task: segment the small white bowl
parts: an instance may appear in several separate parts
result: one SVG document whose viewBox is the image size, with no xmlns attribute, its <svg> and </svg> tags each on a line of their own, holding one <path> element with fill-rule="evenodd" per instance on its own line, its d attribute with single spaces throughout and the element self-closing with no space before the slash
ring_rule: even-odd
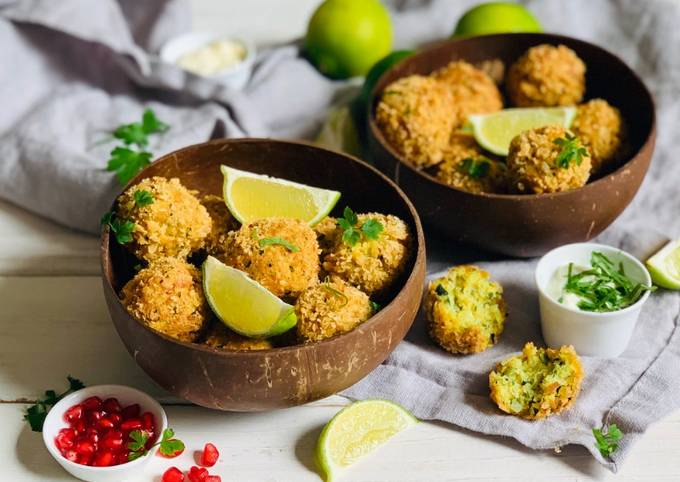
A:
<svg viewBox="0 0 680 482">
<path fill-rule="evenodd" d="M 187 75 L 215 80 L 234 89 L 240 89 L 245 86 L 250 77 L 256 54 L 256 50 L 253 44 L 242 39 L 238 38 L 231 38 L 223 34 L 207 32 L 190 32 L 173 38 L 164 44 L 160 52 L 160 57 L 164 62 L 176 65 L 179 58 L 188 53 L 218 40 L 230 40 L 242 44 L 246 51 L 245 58 L 240 62 L 211 76 L 206 77 L 186 70 Z"/>
<path fill-rule="evenodd" d="M 57 462 L 68 472 L 75 477 L 88 482 L 118 482 L 135 478 L 143 471 L 143 467 L 151 460 L 154 451 L 150 450 L 148 454 L 133 461 L 124 464 L 106 467 L 97 467 L 82 465 L 68 460 L 62 456 L 55 444 L 55 439 L 60 429 L 68 427 L 67 423 L 64 419 L 64 413 L 72 406 L 79 403 L 92 396 L 98 396 L 103 400 L 110 397 L 116 397 L 123 406 L 136 403 L 140 405 L 142 412 L 148 411 L 154 415 L 160 434 L 167 428 L 167 418 L 164 410 L 158 402 L 145 393 L 130 387 L 118 385 L 100 385 L 83 388 L 61 399 L 49 412 L 43 426 L 43 440 L 48 451 Z"/>
<path fill-rule="evenodd" d="M 538 290 L 543 338 L 549 347 L 558 347 L 564 345 L 573 345 L 577 352 L 582 355 L 612 358 L 618 356 L 625 351 L 644 303 L 651 293 L 647 290 L 637 302 L 621 310 L 610 312 L 593 312 L 583 311 L 566 306 L 560 303 L 547 293 L 547 287 L 556 270 L 570 262 L 583 266 L 590 266 L 591 255 L 594 251 L 601 252 L 616 263 L 622 262 L 626 275 L 632 280 L 651 286 L 651 278 L 647 270 L 641 262 L 631 255 L 619 249 L 595 243 L 576 243 L 559 247 L 549 252 L 541 258 L 536 268 L 535 277 Z"/>
</svg>

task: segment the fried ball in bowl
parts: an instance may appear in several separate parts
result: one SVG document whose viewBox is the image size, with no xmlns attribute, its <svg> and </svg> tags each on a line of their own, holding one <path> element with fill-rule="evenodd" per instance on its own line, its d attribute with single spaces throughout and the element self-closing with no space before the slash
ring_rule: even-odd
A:
<svg viewBox="0 0 680 482">
<path fill-rule="evenodd" d="M 546 348 L 536 348 L 533 343 L 527 343 L 520 355 L 513 356 L 499 363 L 489 374 L 490 396 L 502 411 L 525 419 L 536 420 L 561 412 L 571 406 L 578 396 L 583 376 L 583 370 L 579 357 L 572 346 L 563 346 L 558 349 Z"/>
<path fill-rule="evenodd" d="M 577 114 L 571 127 L 572 131 L 580 138 L 591 154 L 592 174 L 596 174 L 609 163 L 616 160 L 621 154 L 625 135 L 625 126 L 620 111 L 602 99 L 594 99 L 578 106 Z"/>
<path fill-rule="evenodd" d="M 591 168 L 591 157 L 586 147 L 582 145 L 580 139 L 561 126 L 553 125 L 525 131 L 514 138 L 510 145 L 507 160 L 508 174 L 512 188 L 521 193 L 536 194 L 568 191 L 584 186 L 589 179 Z"/>
<path fill-rule="evenodd" d="M 461 134 L 454 134 L 449 148 L 445 152 L 443 162 L 437 166 L 436 178 L 449 185 L 468 192 L 477 193 L 485 192 L 492 193 L 501 193 L 506 190 L 507 178 L 507 170 L 505 164 L 489 158 L 478 145 L 472 136 Z"/>
<path fill-rule="evenodd" d="M 337 335 L 348 332 L 372 316 L 373 310 L 369 298 L 366 294 L 337 277 L 333 277 L 304 291 L 297 300 L 295 306 L 295 312 L 298 320 L 297 325 L 297 332 L 300 339 L 307 342 L 319 341 Z"/>
<path fill-rule="evenodd" d="M 336 232 L 332 234 L 334 243 L 323 258 L 322 267 L 327 274 L 337 276 L 370 296 L 383 294 L 393 283 L 404 270 L 409 258 L 411 242 L 411 235 L 405 222 L 395 216 L 376 213 L 357 214 L 358 221 L 356 226 L 360 233 L 364 224 L 368 222 L 380 224 L 381 228 L 375 239 L 370 239 L 362 233 L 354 245 L 343 238 L 342 229 L 336 225 Z"/>
<path fill-rule="evenodd" d="M 409 163 L 418 168 L 435 165 L 442 160 L 443 151 L 446 147 L 455 122 L 455 107 L 450 89 L 442 83 L 430 77 L 414 75 L 399 79 L 387 86 L 383 91 L 375 113 L 377 123 L 386 139 L 393 148 L 406 158 Z"/>
<path fill-rule="evenodd" d="M 544 107 L 576 105 L 581 101 L 585 92 L 585 78 L 586 66 L 573 50 L 563 45 L 556 46 L 543 44 L 531 48 L 514 63 L 510 66 L 506 79 L 506 89 L 511 103 L 518 107 Z"/>
<path fill-rule="evenodd" d="M 142 269 L 129 281 L 123 287 L 120 294 L 122 304 L 133 317 L 155 330 L 178 340 L 192 342 L 198 338 L 211 314 L 201 286 L 201 275 L 198 269 L 182 259 L 169 257 L 152 260 L 147 267 Z"/>
<path fill-rule="evenodd" d="M 227 233 L 239 228 L 239 223 L 233 216 L 227 207 L 222 197 L 213 195 L 206 195 L 201 199 L 201 203 L 206 209 L 211 219 L 211 229 L 205 240 L 205 250 L 207 254 L 222 259 L 226 256 L 227 242 Z"/>
<path fill-rule="evenodd" d="M 272 342 L 267 339 L 259 339 L 249 338 L 236 333 L 228 328 L 220 321 L 215 320 L 210 325 L 203 343 L 214 348 L 235 351 L 241 351 L 264 350 L 273 348 Z"/>
<path fill-rule="evenodd" d="M 453 61 L 446 66 L 435 71 L 432 75 L 435 79 L 441 82 L 449 88 L 451 92 L 455 109 L 455 115 L 454 128 L 461 126 L 471 114 L 483 114 L 498 111 L 503 108 L 503 103 L 501 93 L 492 78 L 485 72 L 464 61 Z"/>
<path fill-rule="evenodd" d="M 296 297 L 307 288 L 318 282 L 320 264 L 319 257 L 319 247 L 315 233 L 309 225 L 301 220 L 282 218 L 264 218 L 241 226 L 239 230 L 228 233 L 226 254 L 223 260 L 226 264 L 245 272 L 277 296 L 282 297 L 287 296 Z"/>
<path fill-rule="evenodd" d="M 116 212 L 119 218 L 131 221 L 134 225 L 131 242 L 126 245 L 135 256 L 146 261 L 151 261 L 168 256 L 183 258 L 203 247 L 206 238 L 211 230 L 211 219 L 206 209 L 192 193 L 182 185 L 177 178 L 168 179 L 161 177 L 151 177 L 143 180 L 126 191 L 118 197 Z"/>
<path fill-rule="evenodd" d="M 429 283 L 424 302 L 424 310 L 429 323 L 428 327 L 430 336 L 442 348 L 452 353 L 468 354 L 481 352 L 497 343 L 500 335 L 503 331 L 507 314 L 500 284 L 490 280 L 489 273 L 475 266 L 464 265 L 450 268 L 445 276 Z"/>
</svg>

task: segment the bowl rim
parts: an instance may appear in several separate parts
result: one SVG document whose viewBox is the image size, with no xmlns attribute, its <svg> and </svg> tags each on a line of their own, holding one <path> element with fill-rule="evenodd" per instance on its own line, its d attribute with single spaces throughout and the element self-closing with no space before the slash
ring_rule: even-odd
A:
<svg viewBox="0 0 680 482">
<path fill-rule="evenodd" d="M 656 136 L 656 108 L 654 98 L 646 85 L 637 73 L 617 55 L 600 46 L 582 39 L 554 33 L 527 33 L 515 32 L 449 39 L 429 45 L 393 65 L 383 73 L 375 84 L 369 96 L 367 118 L 370 134 L 375 138 L 382 148 L 398 161 L 395 170 L 395 178 L 399 178 L 399 170 L 404 166 L 412 172 L 426 180 L 462 194 L 480 198 L 519 201 L 532 201 L 536 199 L 548 199 L 567 196 L 586 190 L 596 189 L 601 184 L 612 181 L 616 177 L 622 174 L 638 157 L 640 153 L 654 144 Z M 416 57 L 438 49 L 448 47 L 454 44 L 495 38 L 504 39 L 513 37 L 534 37 L 538 39 L 544 39 L 549 43 L 555 43 L 565 40 L 597 50 L 610 57 L 613 61 L 622 65 L 640 86 L 651 107 L 651 125 L 640 148 L 624 163 L 615 170 L 578 188 L 572 190 L 553 193 L 528 194 L 476 193 L 466 191 L 442 182 L 422 169 L 418 169 L 413 166 L 387 142 L 377 125 L 374 106 L 382 80 L 385 76 L 399 65 Z"/>
<path fill-rule="evenodd" d="M 106 226 L 102 228 L 100 239 L 100 259 L 102 271 L 102 280 L 114 294 L 117 302 L 126 315 L 141 327 L 149 332 L 181 347 L 226 357 L 251 357 L 256 358 L 264 355 L 283 354 L 305 350 L 314 351 L 318 346 L 334 344 L 337 340 L 351 335 L 375 322 L 377 314 L 383 311 L 393 304 L 402 294 L 407 284 L 414 283 L 418 265 L 426 263 L 426 248 L 424 234 L 420 218 L 411 201 L 397 184 L 378 169 L 354 156 L 317 145 L 312 142 L 295 140 L 296 141 L 272 138 L 245 137 L 246 138 L 221 138 L 186 146 L 163 155 L 155 160 L 141 171 L 121 189 L 123 193 L 142 178 L 146 170 L 160 161 L 171 158 L 181 151 L 201 148 L 206 145 L 275 143 L 281 145 L 292 145 L 298 147 L 311 148 L 338 156 L 345 157 L 348 161 L 357 163 L 363 167 L 376 174 L 392 188 L 403 201 L 412 217 L 416 230 L 414 238 L 416 242 L 413 268 L 405 280 L 399 291 L 389 303 L 382 307 L 380 311 L 350 331 L 324 340 L 259 350 L 225 350 L 198 343 L 185 342 L 174 338 L 152 329 L 134 317 L 128 314 L 122 305 L 119 295 L 113 287 L 109 279 L 106 262 L 110 255 L 109 249 L 110 237 L 110 229 Z M 111 205 L 110 210 L 115 206 L 118 194 Z"/>
</svg>

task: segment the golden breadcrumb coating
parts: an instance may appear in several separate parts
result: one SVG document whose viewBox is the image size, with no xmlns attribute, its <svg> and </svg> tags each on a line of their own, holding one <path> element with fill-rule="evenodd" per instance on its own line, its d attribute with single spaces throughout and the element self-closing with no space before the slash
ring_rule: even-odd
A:
<svg viewBox="0 0 680 482">
<path fill-rule="evenodd" d="M 455 109 L 455 115 L 454 128 L 461 126 L 471 114 L 483 114 L 498 111 L 504 107 L 501 94 L 495 83 L 489 75 L 483 71 L 464 61 L 453 61 L 446 66 L 435 71 L 432 76 L 447 86 L 451 92 Z"/>
<path fill-rule="evenodd" d="M 236 333 L 228 328 L 220 321 L 215 321 L 211 323 L 206 336 L 204 344 L 216 348 L 233 351 L 246 351 L 271 349 L 273 345 L 268 339 L 261 339 L 249 338 Z"/>
<path fill-rule="evenodd" d="M 154 330 L 182 341 L 191 342 L 195 341 L 209 318 L 211 313 L 204 296 L 201 284 L 201 275 L 198 269 L 180 258 L 166 257 L 151 261 L 148 267 L 140 270 L 123 288 L 120 294 L 122 304 L 131 315 Z"/>
<path fill-rule="evenodd" d="M 491 398 L 502 411 L 525 419 L 536 420 L 561 412 L 571 406 L 579 395 L 583 372 L 579 357 L 572 346 L 563 346 L 558 349 L 546 348 L 536 348 L 533 343 L 526 343 L 521 355 L 513 356 L 499 363 L 489 375 L 490 393 Z"/>
<path fill-rule="evenodd" d="M 281 218 L 266 218 L 243 225 L 239 230 L 228 233 L 227 250 L 224 263 L 247 273 L 277 296 L 297 296 L 308 287 L 318 282 L 319 264 L 319 247 L 315 233 L 309 225 L 301 220 Z M 273 238 L 280 238 L 297 248 L 293 251 L 280 244 L 265 244 Z"/>
<path fill-rule="evenodd" d="M 582 100 L 585 90 L 585 78 L 586 66 L 573 50 L 563 45 L 555 46 L 543 44 L 531 48 L 510 67 L 506 79 L 506 88 L 511 103 L 517 107 L 564 106 L 576 105 Z"/>
<path fill-rule="evenodd" d="M 507 170 L 505 164 L 492 159 L 486 155 L 476 142 L 473 136 L 462 134 L 454 134 L 449 147 L 445 152 L 443 162 L 437 166 L 436 177 L 441 181 L 456 188 L 475 193 L 485 192 L 496 193 L 501 193 L 506 190 L 507 176 Z"/>
<path fill-rule="evenodd" d="M 431 77 L 415 75 L 399 79 L 387 86 L 383 92 L 375 113 L 377 123 L 389 144 L 414 166 L 420 168 L 434 165 L 442 161 L 442 154 L 447 145 L 455 122 L 453 98 L 450 89 Z"/>
<path fill-rule="evenodd" d="M 314 226 L 314 230 L 317 236 L 317 240 L 321 251 L 321 256 L 324 256 L 332 249 L 341 233 L 337 228 L 337 220 L 333 217 L 327 216 Z"/>
<path fill-rule="evenodd" d="M 429 283 L 424 302 L 424 310 L 429 323 L 429 334 L 436 343 L 449 352 L 466 354 L 480 352 L 496 344 L 503 330 L 507 314 L 500 284 L 490 280 L 489 273 L 475 266 L 463 265 L 449 269 L 445 276 Z"/>
<path fill-rule="evenodd" d="M 133 240 L 126 245 L 137 258 L 150 261 L 168 256 L 182 258 L 203 247 L 205 239 L 211 229 L 211 221 L 207 211 L 193 194 L 181 184 L 177 177 L 169 180 L 160 176 L 142 180 L 119 196 L 116 209 L 118 218 L 132 221 L 135 225 L 132 234 Z M 150 204 L 139 206 L 135 201 L 134 194 L 146 190 L 154 200 Z"/>
<path fill-rule="evenodd" d="M 318 341 L 340 334 L 349 332 L 372 316 L 373 312 L 369 298 L 366 294 L 337 277 L 333 277 L 328 280 L 311 287 L 304 291 L 297 300 L 295 307 L 295 312 L 297 316 L 297 332 L 300 339 L 307 342 Z"/>
<path fill-rule="evenodd" d="M 582 158 L 580 164 L 575 160 L 570 161 L 567 166 L 558 165 L 557 158 L 563 148 L 554 141 L 565 138 L 572 133 L 560 126 L 554 125 L 534 129 L 523 132 L 514 138 L 510 145 L 507 160 L 510 181 L 513 188 L 522 193 L 546 193 L 567 191 L 582 187 L 588 180 L 591 168 L 591 159 L 589 153 Z"/>
<path fill-rule="evenodd" d="M 239 228 L 239 223 L 233 216 L 227 207 L 222 197 L 213 195 L 205 195 L 201 201 L 201 203 L 206 209 L 212 221 L 212 228 L 205 241 L 205 249 L 207 254 L 220 258 L 224 258 L 226 254 L 226 249 L 227 233 Z"/>
<path fill-rule="evenodd" d="M 571 128 L 588 148 L 592 158 L 592 174 L 596 173 L 609 162 L 617 160 L 621 156 L 625 133 L 625 126 L 620 111 L 602 99 L 594 99 L 578 106 L 577 115 Z"/>
<path fill-rule="evenodd" d="M 373 240 L 363 237 L 352 247 L 342 240 L 342 232 L 340 228 L 336 228 L 339 232 L 334 235 L 335 243 L 323 260 L 322 267 L 329 274 L 336 275 L 369 295 L 377 294 L 386 291 L 404 270 L 410 254 L 411 238 L 408 227 L 402 220 L 395 216 L 376 213 L 358 214 L 358 228 L 369 219 L 376 220 L 382 224 L 383 228 L 377 239 Z"/>
</svg>

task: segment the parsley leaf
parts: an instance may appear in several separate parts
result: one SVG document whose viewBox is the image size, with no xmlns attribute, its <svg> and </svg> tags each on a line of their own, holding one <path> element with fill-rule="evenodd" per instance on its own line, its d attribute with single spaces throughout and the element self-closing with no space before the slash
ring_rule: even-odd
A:
<svg viewBox="0 0 680 482">
<path fill-rule="evenodd" d="M 164 133 L 169 129 L 169 125 L 159 120 L 156 116 L 153 110 L 147 108 L 144 112 L 142 118 L 142 125 L 143 131 L 146 135 L 157 133 Z"/>
<path fill-rule="evenodd" d="M 168 130 L 169 126 L 157 118 L 153 110 L 147 108 L 142 115 L 142 121 L 122 125 L 115 129 L 113 133 L 113 137 L 119 139 L 126 145 L 136 145 L 139 147 L 144 147 L 148 145 L 148 135 L 156 133 L 162 133 Z"/>
<path fill-rule="evenodd" d="M 121 185 L 125 185 L 141 171 L 145 167 L 151 163 L 151 153 L 147 151 L 136 151 L 126 147 L 116 147 L 111 151 L 109 160 L 107 164 L 107 170 L 111 172 L 115 172 L 118 180 Z"/>
<path fill-rule="evenodd" d="M 140 191 L 135 191 L 133 195 L 134 199 L 135 205 L 139 207 L 143 207 L 151 204 L 154 202 L 154 198 L 150 192 L 146 190 L 138 190 Z"/>
<path fill-rule="evenodd" d="M 115 237 L 117 242 L 122 245 L 132 241 L 132 232 L 134 231 L 135 225 L 132 221 L 118 218 L 114 213 L 108 211 L 101 219 L 101 225 L 108 226 Z"/>
<path fill-rule="evenodd" d="M 67 379 L 69 383 L 69 387 L 65 392 L 58 394 L 53 390 L 49 390 L 45 391 L 45 398 L 39 400 L 33 405 L 28 407 L 24 416 L 24 420 L 28 422 L 32 431 L 41 432 L 43 427 L 44 421 L 51 406 L 55 405 L 60 400 L 65 396 L 84 387 L 83 382 L 69 375 Z"/>
<path fill-rule="evenodd" d="M 369 302 L 371 308 L 373 312 L 374 313 L 378 312 L 381 308 L 381 305 L 371 300 Z"/>
<path fill-rule="evenodd" d="M 368 219 L 359 227 L 357 226 L 359 221 L 358 216 L 349 207 L 345 207 L 343 213 L 343 217 L 337 219 L 336 223 L 343 231 L 342 239 L 344 243 L 352 247 L 356 245 L 363 237 L 370 240 L 376 240 L 384 229 L 382 223 L 375 219 Z"/>
<path fill-rule="evenodd" d="M 142 450 L 145 446 L 148 440 L 149 436 L 147 432 L 140 430 L 134 430 L 128 435 L 131 440 L 127 445 L 127 447 L 130 451 L 135 452 Z"/>
<path fill-rule="evenodd" d="M 564 138 L 559 138 L 554 140 L 554 144 L 559 145 L 561 149 L 555 161 L 556 165 L 561 168 L 568 168 L 570 164 L 575 161 L 577 165 L 581 165 L 583 158 L 588 156 L 588 150 L 582 145 L 580 140 L 577 136 L 567 133 Z"/>
<path fill-rule="evenodd" d="M 623 434 L 616 424 L 613 424 L 608 426 L 604 426 L 600 429 L 594 428 L 592 431 L 596 442 L 595 444 L 603 457 L 607 458 L 619 448 L 618 442 L 622 440 Z"/>
<path fill-rule="evenodd" d="M 361 231 L 367 239 L 376 240 L 384 229 L 383 225 L 375 219 L 368 219 L 363 223 L 361 227 Z"/>
<path fill-rule="evenodd" d="M 183 452 L 185 448 L 184 444 L 181 440 L 174 438 L 174 431 L 169 428 L 164 430 L 160 444 L 159 451 L 160 449 L 161 454 L 167 457 L 173 457 Z"/>
<path fill-rule="evenodd" d="M 299 247 L 280 237 L 266 237 L 268 238 L 263 238 L 258 241 L 259 246 L 263 248 L 268 246 L 277 245 L 281 245 L 289 251 L 294 253 L 300 251 Z"/>
<path fill-rule="evenodd" d="M 142 430 L 135 430 L 129 433 L 129 438 L 132 440 L 126 445 L 129 450 L 128 458 L 129 462 L 147 454 L 154 447 L 159 446 L 159 450 L 161 454 L 167 457 L 174 457 L 179 455 L 185 450 L 185 445 L 181 440 L 174 438 L 174 431 L 170 428 L 163 430 L 161 440 L 147 449 L 146 447 L 149 437 L 149 433 Z"/>
<path fill-rule="evenodd" d="M 460 169 L 463 173 L 468 175 L 472 178 L 481 178 L 485 177 L 488 173 L 490 169 L 491 165 L 491 161 L 485 157 L 472 158 L 470 157 L 464 159 L 460 165 Z"/>
</svg>

